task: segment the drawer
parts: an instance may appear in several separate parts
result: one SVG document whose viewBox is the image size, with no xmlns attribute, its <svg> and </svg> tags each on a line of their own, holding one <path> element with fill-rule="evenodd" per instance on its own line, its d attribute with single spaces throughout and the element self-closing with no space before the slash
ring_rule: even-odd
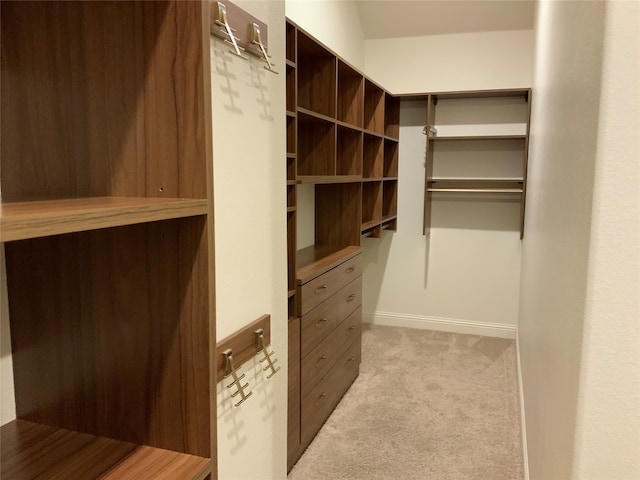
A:
<svg viewBox="0 0 640 480">
<path fill-rule="evenodd" d="M 360 344 L 361 338 L 361 332 L 362 308 L 359 306 L 356 310 L 349 315 L 337 328 L 334 337 L 336 355 L 340 356 L 356 341 Z"/>
<path fill-rule="evenodd" d="M 346 318 L 360 306 L 362 302 L 362 277 L 360 276 L 340 290 L 337 296 L 337 314 L 338 322 L 340 322 Z"/>
<path fill-rule="evenodd" d="M 301 366 L 301 394 L 303 399 L 309 392 L 331 368 L 335 364 L 337 357 L 337 348 L 336 336 L 337 330 L 326 337 L 306 356 L 302 359 Z"/>
<path fill-rule="evenodd" d="M 301 343 L 300 348 L 302 357 L 304 357 L 316 347 L 338 324 L 338 307 L 336 302 L 336 298 L 329 298 L 326 302 L 322 303 L 302 317 L 301 322 Z"/>
<path fill-rule="evenodd" d="M 333 269 L 336 271 L 335 276 L 336 274 L 335 280 L 339 288 L 347 284 L 362 275 L 362 268 L 361 255 L 359 254 Z"/>
<path fill-rule="evenodd" d="M 352 280 L 361 275 L 362 269 L 360 255 L 356 256 L 337 266 L 305 284 L 300 287 L 300 314 L 305 315 L 313 308 L 329 298 L 341 288 Z"/>
<path fill-rule="evenodd" d="M 302 401 L 301 420 L 301 439 L 303 448 L 308 445 L 355 379 L 359 374 L 360 354 L 360 342 L 356 342 L 347 352 L 341 356 L 329 373 L 310 392 Z"/>
</svg>

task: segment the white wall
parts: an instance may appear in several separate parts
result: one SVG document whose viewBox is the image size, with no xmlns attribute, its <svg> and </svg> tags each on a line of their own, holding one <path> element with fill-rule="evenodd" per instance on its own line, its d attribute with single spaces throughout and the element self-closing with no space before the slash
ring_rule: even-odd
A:
<svg viewBox="0 0 640 480">
<path fill-rule="evenodd" d="M 219 476 L 220 480 L 286 478 L 287 368 L 286 239 L 285 137 L 284 32 L 284 3 L 276 1 L 236 1 L 237 5 L 268 24 L 269 49 L 280 72 L 277 76 L 265 70 L 262 62 L 253 57 L 247 61 L 228 53 L 229 46 L 218 39 L 211 39 L 214 172 L 217 337 L 221 340 L 265 313 L 271 314 L 272 347 L 282 370 L 269 380 L 256 358 L 240 368 L 254 395 L 236 409 L 233 405 L 238 399 L 231 399 L 226 379 L 218 383 L 218 448 Z"/>
<path fill-rule="evenodd" d="M 531 86 L 533 67 L 533 30 L 518 31 L 486 32 L 426 36 L 391 39 L 373 39 L 365 41 L 365 72 L 394 94 L 425 92 L 527 87 Z"/>
<path fill-rule="evenodd" d="M 574 478 L 587 480 L 640 478 L 640 191 L 640 6 L 640 2 L 615 2 L 608 3 L 605 22 L 604 54 L 593 206 L 582 364 L 580 375 L 580 393 L 578 401 Z"/>
<path fill-rule="evenodd" d="M 364 40 L 358 11 L 354 0 L 286 0 L 286 16 L 304 30 L 324 44 L 360 71 L 364 69 Z"/>
<path fill-rule="evenodd" d="M 434 196 L 431 238 L 422 237 L 425 139 L 421 131 L 426 121 L 426 106 L 418 102 L 402 101 L 399 163 L 398 232 L 384 233 L 382 240 L 364 239 L 364 259 L 363 308 L 366 320 L 376 323 L 410 326 L 514 338 L 518 314 L 520 268 L 519 205 L 502 197 Z M 436 91 L 526 87 L 531 86 L 533 58 L 533 31 L 514 31 L 442 35 L 365 41 L 365 73 L 394 93 L 410 93 Z"/>
<path fill-rule="evenodd" d="M 634 479 L 640 477 L 638 409 L 640 405 L 638 327 L 639 210 L 638 81 L 639 76 L 638 3 L 632 2 L 545 2 L 538 5 L 532 132 L 526 231 L 523 249 L 519 336 L 525 405 L 530 479 Z"/>
<path fill-rule="evenodd" d="M 398 217 L 397 233 L 383 231 L 382 239 L 363 239 L 364 255 L 363 308 L 365 321 L 382 324 L 407 326 L 514 338 L 518 309 L 520 264 L 519 207 L 518 198 L 439 194 L 433 196 L 431 231 L 429 238 L 422 235 L 423 214 L 425 137 L 422 132 L 426 117 L 426 101 L 403 101 L 401 106 L 400 129 Z M 448 152 L 436 152 L 438 159 L 446 158 Z M 471 163 L 479 163 L 478 156 L 474 155 Z M 510 172 L 512 176 L 518 176 L 517 172 Z"/>
</svg>

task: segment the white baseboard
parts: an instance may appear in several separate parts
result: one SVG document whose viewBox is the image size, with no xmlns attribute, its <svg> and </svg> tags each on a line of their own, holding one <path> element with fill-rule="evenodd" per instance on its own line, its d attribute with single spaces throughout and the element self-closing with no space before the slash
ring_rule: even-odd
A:
<svg viewBox="0 0 640 480">
<path fill-rule="evenodd" d="M 526 430 L 526 423 L 525 408 L 523 386 L 520 354 L 519 337 L 516 332 L 516 353 L 517 367 L 519 391 L 520 405 L 521 428 L 523 457 L 523 464 L 524 480 L 529 480 L 530 478 L 529 470 L 528 453 Z"/>
<path fill-rule="evenodd" d="M 485 336 L 515 339 L 516 335 L 517 327 L 513 325 L 498 324 L 465 320 L 422 316 L 378 311 L 373 313 L 363 313 L 363 322 L 375 325 L 381 325 L 414 328 Z"/>
</svg>

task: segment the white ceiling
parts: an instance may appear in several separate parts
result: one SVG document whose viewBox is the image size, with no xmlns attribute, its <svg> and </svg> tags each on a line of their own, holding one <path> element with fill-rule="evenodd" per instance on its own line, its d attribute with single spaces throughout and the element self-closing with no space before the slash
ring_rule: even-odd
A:
<svg viewBox="0 0 640 480">
<path fill-rule="evenodd" d="M 356 0 L 363 32 L 365 39 L 388 38 L 489 31 L 524 30 L 533 28 L 534 0 Z"/>
</svg>

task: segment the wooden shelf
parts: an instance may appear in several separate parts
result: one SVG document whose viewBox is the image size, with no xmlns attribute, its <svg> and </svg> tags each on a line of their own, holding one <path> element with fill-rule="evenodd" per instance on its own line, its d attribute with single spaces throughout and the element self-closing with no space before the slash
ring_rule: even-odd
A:
<svg viewBox="0 0 640 480">
<path fill-rule="evenodd" d="M 528 137 L 525 135 L 469 135 L 467 136 L 442 136 L 430 137 L 428 141 L 464 141 L 505 140 L 524 140 Z"/>
<path fill-rule="evenodd" d="M 383 181 L 383 178 L 381 177 L 377 178 L 362 178 L 362 182 L 364 183 L 373 182 L 379 182 Z"/>
<path fill-rule="evenodd" d="M 290 117 L 295 118 L 296 116 L 296 112 L 294 111 L 287 110 L 286 113 L 287 116 Z"/>
<path fill-rule="evenodd" d="M 522 183 L 523 183 L 524 179 L 515 177 L 510 178 L 506 177 L 479 177 L 475 178 L 467 177 L 435 177 L 427 180 L 431 183 L 440 182 L 463 183 Z"/>
<path fill-rule="evenodd" d="M 294 68 L 296 67 L 296 63 L 293 61 L 287 59 L 286 61 L 286 65 L 289 67 Z"/>
<path fill-rule="evenodd" d="M 517 189 L 509 188 L 446 188 L 427 188 L 427 192 L 442 193 L 510 193 L 512 194 L 517 193 L 519 194 L 524 192 L 522 188 Z"/>
<path fill-rule="evenodd" d="M 361 232 L 364 232 L 371 229 L 376 226 L 381 225 L 382 221 L 380 219 L 376 220 L 375 220 L 364 223 L 361 226 Z"/>
<path fill-rule="evenodd" d="M 302 284 L 307 282 L 345 261 L 360 253 L 361 248 L 357 246 L 352 246 L 341 248 L 329 245 L 312 245 L 296 252 L 296 262 L 298 266 L 297 273 L 297 283 Z"/>
<path fill-rule="evenodd" d="M 179 199 L 132 197 L 93 197 L 70 199 L 7 203 L 1 204 L 0 217 L 0 241 L 4 242 L 106 228 L 201 215 L 207 215 L 209 202 L 205 199 Z"/>
<path fill-rule="evenodd" d="M 1 427 L 2 445 L 1 465 L 3 478 L 15 480 L 30 480 L 36 478 L 98 478 L 108 480 L 143 480 L 202 479 L 212 472 L 210 459 L 152 447 L 139 445 L 21 420 L 15 420 Z"/>
<path fill-rule="evenodd" d="M 328 175 L 324 176 L 319 175 L 315 176 L 297 176 L 297 184 L 330 184 L 353 183 L 362 182 L 362 177 L 359 175 Z"/>
<path fill-rule="evenodd" d="M 290 298 L 294 296 L 296 292 L 296 290 L 294 289 L 290 289 L 292 290 L 288 290 L 288 298 Z"/>
</svg>

